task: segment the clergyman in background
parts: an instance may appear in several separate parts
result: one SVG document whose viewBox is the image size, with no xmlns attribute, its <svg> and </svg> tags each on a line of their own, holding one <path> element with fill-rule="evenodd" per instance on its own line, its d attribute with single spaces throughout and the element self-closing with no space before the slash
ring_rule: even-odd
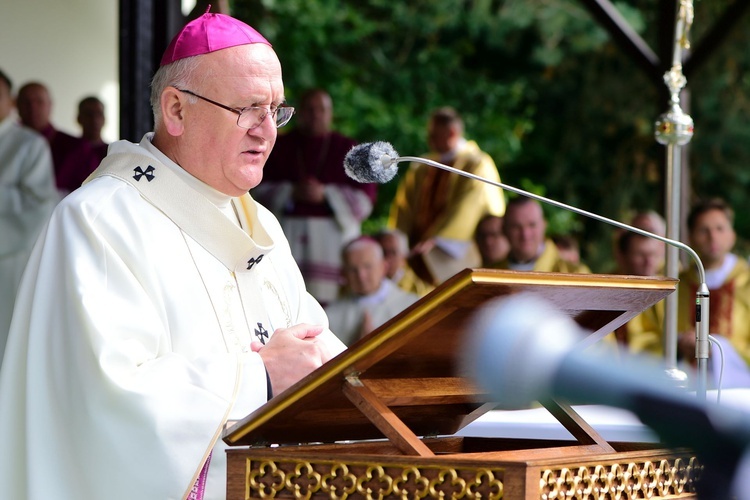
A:
<svg viewBox="0 0 750 500">
<path fill-rule="evenodd" d="M 50 120 L 53 103 L 48 88 L 40 82 L 30 82 L 25 84 L 19 89 L 16 101 L 19 117 L 24 125 L 42 134 L 48 141 L 52 155 L 58 192 L 64 196 L 81 186 L 82 182 L 98 167 L 100 160 L 89 143 L 79 137 L 75 137 L 55 127 Z"/>
<path fill-rule="evenodd" d="M 13 111 L 12 86 L 10 78 L 0 70 L 0 366 L 2 359 L 15 300 L 16 291 L 33 244 L 38 234 L 58 199 L 55 183 L 52 159 L 48 144 L 41 135 L 19 123 Z"/>
<path fill-rule="evenodd" d="M 380 244 L 383 249 L 384 257 L 386 265 L 386 277 L 395 283 L 402 289 L 408 292 L 423 296 L 435 287 L 429 285 L 419 278 L 407 262 L 409 251 L 408 241 L 406 235 L 398 229 L 392 228 L 384 228 L 373 236 Z"/>
<path fill-rule="evenodd" d="M 535 199 L 519 196 L 510 200 L 505 213 L 503 229 L 511 246 L 507 258 L 495 266 L 496 268 L 526 271 L 576 273 L 590 273 L 589 267 L 582 263 L 575 263 L 564 259 L 560 254 L 554 242 L 546 236 L 547 223 L 541 206 Z"/>
<path fill-rule="evenodd" d="M 77 123 L 81 126 L 82 133 L 81 138 L 88 142 L 91 146 L 96 156 L 101 160 L 106 156 L 108 145 L 102 138 L 102 131 L 105 124 L 105 109 L 104 104 L 97 96 L 88 96 L 80 100 L 78 107 Z"/>
<path fill-rule="evenodd" d="M 343 272 L 346 293 L 337 300 L 326 306 L 331 328 L 342 341 L 349 345 L 378 327 L 418 300 L 418 296 L 400 289 L 396 284 L 386 277 L 386 266 L 382 248 L 377 241 L 364 235 L 346 244 L 342 250 Z"/>
<path fill-rule="evenodd" d="M 362 221 L 370 215 L 376 195 L 376 184 L 360 184 L 347 176 L 343 167 L 344 156 L 357 142 L 333 129 L 333 104 L 330 95 L 323 89 L 316 88 L 306 91 L 301 97 L 296 119 L 297 126 L 286 134 L 280 135 L 264 171 L 264 182 L 252 191 L 252 196 L 269 208 L 280 220 L 295 258 L 302 272 L 308 291 L 324 305 L 338 297 L 341 271 L 340 250 L 344 243 L 360 235 Z"/>
<path fill-rule="evenodd" d="M 412 163 L 399 185 L 390 210 L 389 226 L 397 228 L 408 236 L 410 247 L 410 264 L 419 277 L 431 285 L 437 285 L 463 268 L 476 267 L 480 264 L 480 258 L 473 241 L 474 231 L 481 217 L 487 213 L 502 216 L 506 207 L 502 188 L 421 163 Z M 445 107 L 434 110 L 428 121 L 427 134 L 430 151 L 424 157 L 494 182 L 499 183 L 500 177 L 493 159 L 479 148 L 476 142 L 465 139 L 463 119 L 454 108 Z"/>
</svg>

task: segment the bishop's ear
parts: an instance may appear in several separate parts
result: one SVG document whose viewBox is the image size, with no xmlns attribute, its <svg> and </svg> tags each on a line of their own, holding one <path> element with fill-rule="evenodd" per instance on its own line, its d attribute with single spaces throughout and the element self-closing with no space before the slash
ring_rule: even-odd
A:
<svg viewBox="0 0 750 500">
<path fill-rule="evenodd" d="M 160 97 L 160 105 L 163 124 L 166 131 L 173 136 L 180 136 L 184 131 L 184 121 L 188 95 L 187 96 L 175 88 L 170 86 L 165 88 Z"/>
</svg>

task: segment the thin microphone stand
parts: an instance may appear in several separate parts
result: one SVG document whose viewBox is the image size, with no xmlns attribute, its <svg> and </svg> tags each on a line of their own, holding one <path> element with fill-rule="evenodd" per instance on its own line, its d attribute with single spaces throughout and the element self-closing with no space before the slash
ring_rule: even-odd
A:
<svg viewBox="0 0 750 500">
<path fill-rule="evenodd" d="M 693 0 L 679 0 L 679 6 L 676 13 L 672 66 L 664 75 L 663 79 L 670 93 L 670 109 L 660 116 L 655 124 L 655 139 L 661 144 L 666 146 L 666 182 L 665 189 L 667 229 L 667 235 L 674 240 L 679 239 L 681 198 L 682 147 L 691 141 L 694 130 L 693 119 L 680 108 L 680 93 L 687 83 L 686 79 L 682 72 L 682 50 L 690 48 L 687 36 L 693 21 Z M 696 298 L 696 356 L 698 374 L 696 388 L 698 396 L 705 400 L 706 392 L 709 351 L 709 293 L 705 281 L 705 271 L 699 265 L 700 285 L 698 292 L 702 299 Z M 665 358 L 668 370 L 677 373 L 677 322 L 678 298 L 676 292 L 665 299 Z M 675 279 L 679 273 L 679 261 L 676 248 L 668 248 L 666 256 L 666 275 Z"/>
<path fill-rule="evenodd" d="M 658 235 L 588 211 L 511 186 L 484 178 L 472 173 L 463 171 L 425 158 L 408 156 L 393 157 L 388 154 L 384 154 L 379 158 L 385 170 L 400 162 L 414 162 L 421 163 L 489 184 L 523 196 L 531 198 L 614 226 L 623 229 L 637 233 L 643 236 L 656 239 L 676 248 L 681 249 L 688 253 L 695 263 L 698 270 L 701 283 L 696 293 L 696 335 L 701 331 L 708 344 L 708 323 L 709 315 L 708 308 L 709 294 L 705 278 L 705 269 L 699 256 L 693 249 L 682 242 L 663 237 Z M 698 395 L 705 399 L 705 378 L 698 381 Z"/>
</svg>

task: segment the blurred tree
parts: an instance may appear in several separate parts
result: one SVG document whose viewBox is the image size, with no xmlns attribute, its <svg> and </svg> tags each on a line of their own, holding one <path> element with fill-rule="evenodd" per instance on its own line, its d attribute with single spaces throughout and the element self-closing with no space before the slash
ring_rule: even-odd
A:
<svg viewBox="0 0 750 500">
<path fill-rule="evenodd" d="M 233 0 L 232 13 L 255 26 L 271 40 L 282 61 L 288 101 L 292 104 L 302 90 L 313 85 L 327 88 L 334 99 L 336 127 L 361 141 L 388 140 L 403 155 L 417 155 L 425 152 L 425 123 L 432 108 L 451 104 L 463 113 L 468 135 L 495 158 L 503 181 L 621 221 L 638 209 L 663 210 L 661 162 L 665 151 L 653 138 L 653 122 L 667 107 L 654 83 L 614 43 L 577 0 L 440 0 L 401 2 L 366 0 L 354 3 L 337 0 Z M 747 118 L 750 55 L 745 50 L 750 35 L 737 28 L 719 53 L 687 81 L 697 132 L 689 148 L 695 191 L 725 196 L 738 210 L 738 232 L 750 235 L 746 190 L 750 177 L 743 140 L 750 132 Z M 597 272 L 611 269 L 611 229 L 593 221 L 556 213 L 547 207 L 553 232 L 572 232 L 581 239 L 583 257 Z M 658 26 L 659 0 L 623 0 L 614 4 L 631 26 L 654 48 L 664 26 Z M 732 0 L 697 1 L 692 39 L 699 39 Z M 367 229 L 383 224 L 397 181 L 381 187 L 378 203 Z"/>
</svg>

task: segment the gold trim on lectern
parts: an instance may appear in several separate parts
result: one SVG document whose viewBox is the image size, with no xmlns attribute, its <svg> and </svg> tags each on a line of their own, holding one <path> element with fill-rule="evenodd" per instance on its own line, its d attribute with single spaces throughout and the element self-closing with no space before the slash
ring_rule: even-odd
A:
<svg viewBox="0 0 750 500">
<path fill-rule="evenodd" d="M 279 444 L 383 438 L 383 434 L 356 407 L 344 394 L 346 377 L 356 377 L 367 387 L 370 380 L 380 399 L 405 425 L 418 435 L 450 435 L 491 408 L 487 395 L 479 393 L 458 370 L 461 347 L 466 323 L 480 305 L 497 297 L 523 291 L 539 294 L 591 332 L 591 342 L 599 339 L 674 291 L 677 280 L 613 275 L 545 273 L 466 269 L 438 287 L 429 294 L 271 401 L 225 431 L 224 439 L 229 445 Z"/>
<path fill-rule="evenodd" d="M 226 430 L 223 439 L 232 447 L 227 452 L 227 500 L 246 500 L 252 498 L 501 498 L 505 500 L 525 500 L 568 496 L 575 491 L 588 498 L 614 498 L 622 494 L 648 498 L 693 498 L 702 468 L 689 449 L 664 449 L 657 443 L 609 443 L 564 401 L 541 402 L 573 436 L 573 440 L 455 437 L 455 433 L 496 405 L 464 375 L 461 357 L 470 319 L 480 306 L 498 297 L 521 292 L 538 294 L 592 333 L 581 342 L 581 348 L 598 340 L 676 290 L 676 279 L 622 276 L 542 273 L 465 269 L 283 393 Z"/>
</svg>

